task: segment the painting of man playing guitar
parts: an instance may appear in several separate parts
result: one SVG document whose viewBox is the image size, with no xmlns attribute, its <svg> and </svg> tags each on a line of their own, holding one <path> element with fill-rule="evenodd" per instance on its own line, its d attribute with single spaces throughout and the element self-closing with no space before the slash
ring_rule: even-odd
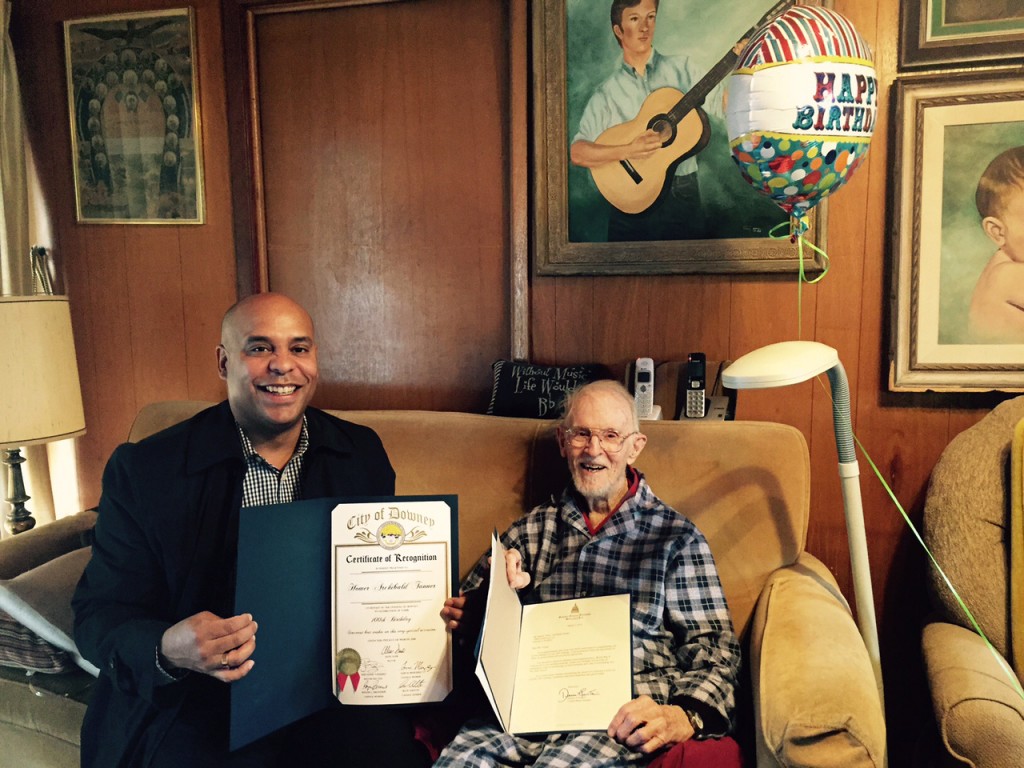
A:
<svg viewBox="0 0 1024 768">
<path fill-rule="evenodd" d="M 573 75 L 574 46 L 573 19 L 580 20 L 580 31 L 593 22 L 598 2 L 569 2 L 569 78 L 570 241 L 601 242 L 660 240 L 700 240 L 721 237 L 765 237 L 772 225 L 785 220 L 785 215 L 750 189 L 732 165 L 724 125 L 724 80 L 731 70 L 740 41 L 733 37 L 722 50 L 699 51 L 700 56 L 664 54 L 654 46 L 659 21 L 660 0 L 610 0 L 609 22 L 621 55 L 599 67 L 603 79 L 595 81 L 597 52 L 583 50 L 577 36 L 575 49 L 586 62 L 586 71 Z M 740 35 L 763 15 L 789 4 L 753 1 L 711 14 L 711 18 L 732 17 Z M 728 37 L 730 30 L 689 30 L 689 39 Z M 664 0 L 679 21 L 681 6 L 690 0 Z M 724 53 L 724 57 L 712 66 L 705 62 Z M 584 100 L 582 83 L 591 83 Z M 687 37 L 674 30 L 673 41 Z"/>
</svg>

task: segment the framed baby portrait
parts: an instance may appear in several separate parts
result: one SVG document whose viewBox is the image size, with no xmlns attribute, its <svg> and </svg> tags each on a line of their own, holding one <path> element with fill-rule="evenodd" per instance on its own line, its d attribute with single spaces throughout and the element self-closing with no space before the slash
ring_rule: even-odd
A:
<svg viewBox="0 0 1024 768">
<path fill-rule="evenodd" d="M 896 169 L 890 227 L 892 234 L 892 335 L 889 386 L 892 391 L 1024 391 L 1024 233 L 1014 233 L 1024 222 L 1024 74 L 1017 69 L 980 71 L 952 78 L 942 75 L 897 79 L 894 90 L 895 112 L 892 168 Z"/>
<path fill-rule="evenodd" d="M 202 153 L 198 107 L 192 9 L 182 9 L 122 14 L 65 21 L 64 25 L 68 94 L 73 150 L 77 221 L 87 223 L 148 224 L 201 224 L 204 220 Z"/>
</svg>

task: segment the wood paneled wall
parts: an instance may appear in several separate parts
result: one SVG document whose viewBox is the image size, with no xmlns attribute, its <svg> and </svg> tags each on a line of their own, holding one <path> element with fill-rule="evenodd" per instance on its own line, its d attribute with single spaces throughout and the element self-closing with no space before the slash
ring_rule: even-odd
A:
<svg viewBox="0 0 1024 768">
<path fill-rule="evenodd" d="M 201 126 L 205 158 L 206 223 L 201 226 L 76 224 L 62 21 L 121 12 L 181 7 L 180 3 L 138 0 L 130 4 L 108 0 L 16 0 L 11 24 L 28 124 L 38 162 L 44 194 L 53 220 L 54 247 L 66 271 L 88 432 L 77 441 L 79 483 L 83 505 L 94 505 L 99 498 L 101 470 L 113 449 L 127 434 L 138 407 L 150 401 L 172 398 L 219 399 L 223 391 L 216 372 L 214 352 L 222 314 L 236 299 L 224 70 L 219 0 L 194 0 Z"/>
<path fill-rule="evenodd" d="M 75 224 L 61 22 L 65 19 L 122 11 L 126 3 L 107 0 L 15 0 L 12 26 L 32 135 L 54 219 L 55 246 L 65 259 L 89 432 L 79 442 L 79 478 L 86 504 L 96 503 L 102 466 L 143 402 L 168 398 L 218 398 L 222 390 L 212 362 L 222 312 L 237 297 L 226 93 L 239 85 L 225 78 L 225 67 L 235 72 L 242 50 L 223 48 L 221 0 L 195 0 L 202 123 L 205 147 L 207 223 L 196 228 Z M 884 101 L 867 162 L 830 203 L 828 250 L 833 268 L 820 284 L 799 288 L 793 276 L 533 277 L 530 283 L 529 340 L 533 360 L 550 363 L 603 362 L 619 369 L 641 353 L 657 359 L 678 359 L 699 348 L 711 359 L 730 359 L 770 342 L 799 338 L 819 340 L 837 348 L 850 379 L 855 432 L 914 523 L 918 525 L 929 473 L 947 441 L 983 416 L 1003 395 L 895 395 L 886 388 L 889 284 L 887 250 L 891 229 L 886 204 L 891 177 L 889 108 Z M 925 608 L 922 576 L 928 566 L 895 506 L 862 457 L 862 484 L 893 739 L 892 765 L 902 765 L 915 730 L 928 716 L 919 652 L 919 627 Z M 739 395 L 738 418 L 777 420 L 796 425 L 808 437 L 814 475 L 808 548 L 826 562 L 853 599 L 828 393 L 813 382 L 787 389 Z M 874 50 L 880 92 L 885 98 L 896 75 L 899 0 L 835 0 L 834 8 L 850 18 Z M 459 338 L 437 338 L 430 355 L 439 362 L 459 353 Z M 410 330 L 381 316 L 379 333 L 398 336 Z M 136 0 L 133 10 L 180 6 L 164 0 Z M 468 390 L 486 390 L 490 370 L 482 368 Z M 523 221 L 522 198 L 512 193 L 511 221 Z M 508 243 L 496 243 L 480 257 L 506 258 Z M 522 147 L 525 122 L 511 126 L 510 144 Z M 433 255 L 426 243 L 423 252 L 401 255 L 411 260 Z M 494 66 L 489 60 L 463 62 L 465 67 Z M 502 296 L 495 311 L 508 312 L 507 296 Z M 394 386 L 415 388 L 415 382 L 397 381 Z M 305 141 L 299 125 L 293 139 Z"/>
</svg>

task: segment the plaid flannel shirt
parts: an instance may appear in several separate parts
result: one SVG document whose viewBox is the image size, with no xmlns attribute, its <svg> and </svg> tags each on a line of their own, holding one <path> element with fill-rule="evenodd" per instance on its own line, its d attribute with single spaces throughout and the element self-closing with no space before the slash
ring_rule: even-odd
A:
<svg viewBox="0 0 1024 768">
<path fill-rule="evenodd" d="M 645 694 L 661 704 L 697 701 L 718 713 L 732 726 L 741 653 L 709 546 L 697 526 L 656 498 L 641 474 L 638 491 L 592 536 L 572 488 L 567 489 L 558 502 L 540 506 L 511 526 L 501 538 L 505 547 L 520 551 L 524 568 L 532 577 L 530 586 L 519 593 L 525 603 L 628 592 L 632 597 L 634 694 Z M 474 722 L 468 725 L 437 764 L 474 765 L 466 750 L 480 756 L 483 742 L 493 740 L 491 756 L 545 758 L 536 765 L 579 765 L 584 759 L 603 766 L 647 761 L 644 756 L 629 752 L 602 733 L 587 732 L 538 740 L 517 738 Z M 486 554 L 462 584 L 464 592 L 478 587 L 486 579 Z M 561 753 L 557 759 L 546 750 L 556 744 Z"/>
</svg>

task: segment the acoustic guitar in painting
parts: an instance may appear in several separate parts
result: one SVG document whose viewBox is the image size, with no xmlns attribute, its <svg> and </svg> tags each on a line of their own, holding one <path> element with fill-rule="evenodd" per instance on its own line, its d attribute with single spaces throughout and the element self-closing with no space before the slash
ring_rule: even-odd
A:
<svg viewBox="0 0 1024 768">
<path fill-rule="evenodd" d="M 605 163 L 590 169 L 595 183 L 608 202 L 625 213 L 633 214 L 642 213 L 654 204 L 667 186 L 677 164 L 706 148 L 710 138 L 709 118 L 701 107 L 710 91 L 732 70 L 738 58 L 738 52 L 731 48 L 720 61 L 685 94 L 674 88 L 666 87 L 655 90 L 646 98 L 639 113 L 634 119 L 607 129 L 596 140 L 596 144 L 615 145 L 628 144 L 647 130 L 654 130 L 662 139 L 662 146 L 649 156 L 641 159 Z M 760 27 L 793 4 L 794 0 L 783 0 L 772 7 L 742 38 L 748 38 Z"/>
</svg>

